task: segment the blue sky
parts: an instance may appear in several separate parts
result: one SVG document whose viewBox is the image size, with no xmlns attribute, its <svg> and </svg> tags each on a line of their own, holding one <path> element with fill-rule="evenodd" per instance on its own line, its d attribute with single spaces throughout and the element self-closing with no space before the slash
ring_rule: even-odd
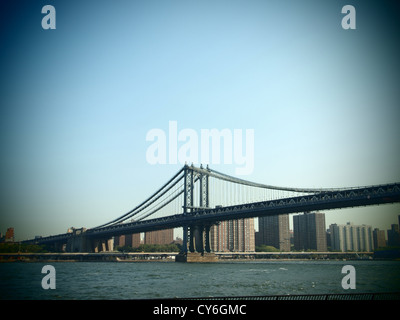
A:
<svg viewBox="0 0 400 320">
<path fill-rule="evenodd" d="M 66 232 L 67 227 L 92 227 L 108 221 L 128 211 L 151 194 L 180 168 L 180 164 L 152 165 L 146 161 L 146 151 L 150 144 L 145 137 L 149 130 L 159 128 L 168 133 L 168 121 L 177 121 L 178 129 L 254 129 L 255 136 L 253 173 L 242 178 L 268 184 L 297 187 L 337 187 L 378 184 L 400 181 L 400 138 L 398 15 L 388 1 L 350 1 L 356 8 L 357 30 L 341 29 L 342 9 L 346 1 L 140 1 L 53 1 L 6 1 L 2 3 L 0 115 L 1 127 L 1 194 L 0 231 L 4 233 L 7 227 L 14 226 L 18 239 Z M 352 221 L 386 229 L 398 221 L 399 204 L 376 207 L 333 211 L 327 214 L 327 223 Z M 56 30 L 43 30 L 41 8 L 50 3 L 56 8 Z M 213 168 L 229 174 L 234 174 L 235 165 L 214 164 Z"/>
</svg>

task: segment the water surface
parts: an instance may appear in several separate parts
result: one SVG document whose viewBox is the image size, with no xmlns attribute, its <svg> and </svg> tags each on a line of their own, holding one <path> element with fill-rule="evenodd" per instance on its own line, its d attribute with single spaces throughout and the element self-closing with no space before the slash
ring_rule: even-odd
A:
<svg viewBox="0 0 400 320">
<path fill-rule="evenodd" d="M 400 292 L 400 261 L 317 261 L 256 261 L 205 263 L 141 262 L 66 262 L 44 263 L 0 263 L 0 299 L 141 299 L 187 297 L 253 296 L 266 295 L 347 293 L 382 292 Z M 356 272 L 356 290 L 343 290 L 341 283 L 344 276 L 341 272 L 343 265 L 354 265 Z M 56 272 L 56 289 L 44 290 L 41 285 L 42 278 L 46 275 L 41 273 L 42 267 L 47 264 L 54 265 Z"/>
</svg>

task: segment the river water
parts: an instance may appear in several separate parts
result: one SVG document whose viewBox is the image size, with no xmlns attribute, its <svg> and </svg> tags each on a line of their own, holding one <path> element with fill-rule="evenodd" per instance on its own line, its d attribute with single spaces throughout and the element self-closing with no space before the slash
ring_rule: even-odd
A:
<svg viewBox="0 0 400 320">
<path fill-rule="evenodd" d="M 253 296 L 297 294 L 365 293 L 378 292 L 400 292 L 400 261 L 326 261 L 322 260 L 298 261 L 288 261 L 253 261 L 206 263 L 144 262 L 75 262 L 29 263 L 16 262 L 0 264 L 0 299 L 151 299 L 201 297 Z M 342 289 L 342 280 L 346 275 L 341 272 L 344 265 L 352 265 L 355 269 L 355 279 L 356 289 Z M 55 267 L 55 289 L 42 289 L 42 280 L 47 274 L 41 273 L 43 266 L 50 264 Z"/>
</svg>

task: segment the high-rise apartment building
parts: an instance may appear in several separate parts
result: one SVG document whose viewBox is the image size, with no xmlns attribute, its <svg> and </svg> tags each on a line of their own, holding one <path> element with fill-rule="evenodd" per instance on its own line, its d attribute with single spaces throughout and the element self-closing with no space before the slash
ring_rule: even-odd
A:
<svg viewBox="0 0 400 320">
<path fill-rule="evenodd" d="M 115 236 L 114 239 L 114 250 L 115 248 L 121 246 L 119 247 L 125 246 L 125 235 L 120 235 L 122 236 Z"/>
<path fill-rule="evenodd" d="M 282 251 L 290 251 L 290 241 L 289 218 L 289 214 L 283 214 L 281 215 L 277 215 L 261 217 L 258 218 L 259 226 L 259 232 L 258 230 L 256 245 L 265 245 L 272 246 Z"/>
<path fill-rule="evenodd" d="M 359 240 L 358 251 L 365 251 L 369 252 L 373 251 L 374 247 L 373 242 L 372 226 L 362 225 L 357 229 L 357 235 Z"/>
<path fill-rule="evenodd" d="M 125 245 L 129 246 L 133 248 L 136 248 L 140 246 L 141 242 L 141 238 L 140 233 L 137 233 L 133 234 L 125 235 Z"/>
<path fill-rule="evenodd" d="M 349 251 L 365 251 L 369 252 L 374 249 L 374 245 L 372 227 L 365 225 L 355 225 L 349 222 L 345 225 L 341 225 L 333 224 L 329 226 L 331 237 L 331 246 L 332 250 L 344 252 Z"/>
<path fill-rule="evenodd" d="M 386 247 L 385 231 L 384 230 L 380 230 L 377 228 L 376 227 L 373 231 L 373 238 L 374 248 L 376 249 Z"/>
<path fill-rule="evenodd" d="M 397 224 L 392 224 L 390 230 L 387 230 L 388 238 L 388 246 L 400 246 L 400 238 L 399 225 Z"/>
<path fill-rule="evenodd" d="M 224 221 L 221 222 L 217 225 L 213 225 L 210 230 L 210 242 L 211 250 L 217 252 L 229 251 L 238 252 L 255 252 L 255 241 L 254 218 L 246 218 L 248 219 L 243 219 Z"/>
<path fill-rule="evenodd" d="M 145 232 L 144 241 L 145 244 L 171 244 L 173 241 L 173 229 L 166 229 L 164 230 L 159 230 L 155 231 Z"/>
<path fill-rule="evenodd" d="M 136 233 L 134 234 L 130 234 L 118 236 L 114 237 L 114 246 L 129 246 L 133 248 L 136 248 L 140 246 L 141 242 L 141 235 L 140 233 Z"/>
<path fill-rule="evenodd" d="M 11 227 L 7 229 L 5 237 L 5 242 L 14 242 L 14 228 Z"/>
<path fill-rule="evenodd" d="M 327 251 L 326 232 L 325 225 L 325 214 L 317 212 L 313 213 L 306 212 L 302 215 L 293 216 L 294 238 L 294 248 L 297 250 L 312 250 L 316 251 L 321 252 Z"/>
</svg>

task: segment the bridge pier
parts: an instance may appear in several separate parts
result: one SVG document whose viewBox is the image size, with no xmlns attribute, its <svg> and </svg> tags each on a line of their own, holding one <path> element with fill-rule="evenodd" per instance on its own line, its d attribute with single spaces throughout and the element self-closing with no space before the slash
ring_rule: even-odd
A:
<svg viewBox="0 0 400 320">
<path fill-rule="evenodd" d="M 204 252 L 210 253 L 211 252 L 210 241 L 210 225 L 192 225 L 194 226 L 190 226 L 190 235 L 186 237 L 189 238 L 189 252 L 205 253 Z"/>
<path fill-rule="evenodd" d="M 193 225 L 189 227 L 184 227 L 183 242 L 182 252 L 176 256 L 175 261 L 178 262 L 214 262 L 218 260 L 217 256 L 211 252 L 210 239 L 210 231 L 211 225 L 208 224 L 204 225 Z M 189 249 L 187 245 L 189 241 Z"/>
<path fill-rule="evenodd" d="M 66 246 L 66 252 L 89 252 L 90 248 L 88 248 L 88 243 L 86 235 L 85 237 L 86 228 L 83 228 L 79 229 L 73 229 L 73 233 L 72 237 L 68 239 Z"/>
<path fill-rule="evenodd" d="M 190 234 L 190 243 L 189 248 L 190 252 L 195 252 L 204 253 L 203 231 L 203 227 L 196 225 L 189 228 L 191 229 Z"/>
<path fill-rule="evenodd" d="M 211 225 L 206 225 L 205 228 L 205 250 L 208 254 L 209 253 L 211 252 L 210 241 L 210 233 Z"/>
<path fill-rule="evenodd" d="M 186 225 L 184 226 L 183 227 L 183 235 L 182 252 L 183 254 L 187 254 L 188 250 L 188 245 L 187 247 L 188 239 L 188 226 Z"/>
<path fill-rule="evenodd" d="M 63 242 L 54 242 L 51 246 L 54 250 L 56 252 L 63 252 L 64 250 L 63 251 L 65 243 Z"/>
<path fill-rule="evenodd" d="M 92 243 L 92 251 L 90 251 L 96 253 L 103 252 L 109 252 L 113 250 L 113 239 L 95 239 L 91 241 Z"/>
<path fill-rule="evenodd" d="M 82 228 L 73 230 L 73 236 L 68 239 L 66 246 L 66 252 L 86 252 L 90 253 L 107 252 L 113 250 L 113 239 L 95 239 L 89 238 L 86 234 L 86 228 Z"/>
</svg>

